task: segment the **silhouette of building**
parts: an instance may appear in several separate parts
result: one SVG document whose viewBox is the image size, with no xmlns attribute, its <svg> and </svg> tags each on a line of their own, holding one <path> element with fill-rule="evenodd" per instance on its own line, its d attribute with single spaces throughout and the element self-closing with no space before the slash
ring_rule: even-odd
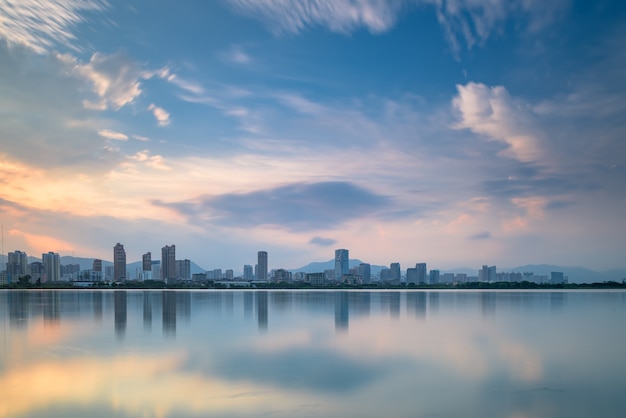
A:
<svg viewBox="0 0 626 418">
<path fill-rule="evenodd" d="M 126 279 L 126 254 L 123 244 L 117 243 L 114 247 L 114 264 L 113 281 L 121 281 Z"/>
<path fill-rule="evenodd" d="M 363 283 L 367 284 L 371 282 L 371 268 L 370 264 L 366 263 L 361 263 L 358 267 L 358 275 L 361 276 L 362 280 Z"/>
<path fill-rule="evenodd" d="M 165 281 L 176 278 L 176 266 L 175 249 L 175 245 L 166 246 L 162 247 L 161 254 L 161 278 Z"/>
<path fill-rule="evenodd" d="M 390 264 L 390 268 L 391 280 L 396 283 L 399 284 L 401 280 L 401 270 L 400 263 L 396 262 Z"/>
<path fill-rule="evenodd" d="M 407 268 L 406 279 L 407 284 L 411 284 L 416 285 L 418 284 L 417 269 L 415 268 Z"/>
<path fill-rule="evenodd" d="M 92 266 L 92 270 L 95 272 L 102 272 L 102 260 L 100 259 L 94 259 L 93 262 Z"/>
<path fill-rule="evenodd" d="M 151 252 L 148 252 L 142 255 L 142 270 L 143 272 L 152 271 L 152 267 Z"/>
<path fill-rule="evenodd" d="M 430 270 L 429 279 L 429 283 L 432 284 L 437 284 L 439 283 L 440 275 L 440 271 L 438 270 Z"/>
<path fill-rule="evenodd" d="M 19 277 L 24 276 L 28 274 L 28 270 L 27 253 L 17 250 L 16 251 L 8 253 L 8 261 L 6 265 L 6 270 L 8 277 L 8 283 L 12 283 L 17 281 Z"/>
<path fill-rule="evenodd" d="M 258 264 L 257 280 L 264 281 L 268 281 L 268 253 L 265 251 L 258 251 L 258 257 L 257 266 Z"/>
<path fill-rule="evenodd" d="M 346 249 L 335 249 L 335 281 L 340 282 L 344 274 L 348 274 L 349 270 L 349 251 Z"/>
<path fill-rule="evenodd" d="M 417 282 L 419 285 L 423 285 L 427 283 L 427 264 L 425 263 L 417 263 L 415 267 L 417 272 Z"/>
<path fill-rule="evenodd" d="M 49 282 L 55 282 L 60 281 L 61 277 L 60 258 L 58 253 L 50 252 L 46 254 L 42 254 L 42 258 L 44 269 L 44 281 Z"/>
<path fill-rule="evenodd" d="M 253 269 L 252 265 L 244 265 L 243 272 L 243 276 L 244 280 L 253 280 L 254 276 L 253 275 Z"/>
<path fill-rule="evenodd" d="M 191 263 L 189 259 L 186 259 L 182 260 L 176 260 L 176 278 L 184 280 L 190 280 L 191 278 L 191 267 L 190 263 Z"/>
</svg>

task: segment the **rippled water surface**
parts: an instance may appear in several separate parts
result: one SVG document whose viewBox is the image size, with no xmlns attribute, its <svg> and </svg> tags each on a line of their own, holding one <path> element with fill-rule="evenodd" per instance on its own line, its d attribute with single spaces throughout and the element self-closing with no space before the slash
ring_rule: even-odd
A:
<svg viewBox="0 0 626 418">
<path fill-rule="evenodd" d="M 626 412 L 626 293 L 620 291 L 580 292 L 374 291 L 1 291 L 0 300 L 0 417 L 359 417 L 618 417 Z"/>
</svg>

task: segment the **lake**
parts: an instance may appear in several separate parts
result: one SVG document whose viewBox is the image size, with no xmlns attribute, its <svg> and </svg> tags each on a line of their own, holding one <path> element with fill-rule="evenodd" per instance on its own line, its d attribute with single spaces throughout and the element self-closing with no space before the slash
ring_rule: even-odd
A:
<svg viewBox="0 0 626 418">
<path fill-rule="evenodd" d="M 626 292 L 617 290 L 589 291 L 238 291 L 96 291 L 0 291 L 0 417 L 441 417 L 618 417 L 626 412 Z"/>
</svg>

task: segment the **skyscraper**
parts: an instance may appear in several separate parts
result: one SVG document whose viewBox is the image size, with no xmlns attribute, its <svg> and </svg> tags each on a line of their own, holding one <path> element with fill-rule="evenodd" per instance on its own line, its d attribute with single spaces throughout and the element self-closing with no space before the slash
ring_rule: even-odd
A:
<svg viewBox="0 0 626 418">
<path fill-rule="evenodd" d="M 252 280 L 253 278 L 253 269 L 252 265 L 244 265 L 243 272 L 243 276 L 244 280 Z"/>
<path fill-rule="evenodd" d="M 26 253 L 18 250 L 8 253 L 8 261 L 6 265 L 6 269 L 8 276 L 8 282 L 11 283 L 16 282 L 20 277 L 28 274 L 28 268 L 27 257 Z"/>
<path fill-rule="evenodd" d="M 152 270 L 151 252 L 148 252 L 142 255 L 142 271 L 146 272 Z"/>
<path fill-rule="evenodd" d="M 55 282 L 59 281 L 61 277 L 60 264 L 60 259 L 59 254 L 51 252 L 46 254 L 42 254 L 42 259 L 44 267 L 44 276 L 46 282 Z"/>
<path fill-rule="evenodd" d="M 401 270 L 400 263 L 395 262 L 390 264 L 391 276 L 391 280 L 393 281 L 400 282 L 401 278 Z"/>
<path fill-rule="evenodd" d="M 361 263 L 358 268 L 358 273 L 361 277 L 363 283 L 370 283 L 371 281 L 371 268 L 370 264 L 366 263 Z"/>
<path fill-rule="evenodd" d="M 126 254 L 123 244 L 117 243 L 114 247 L 114 271 L 113 280 L 117 281 L 126 280 Z"/>
<path fill-rule="evenodd" d="M 257 266 L 258 264 L 257 280 L 268 281 L 268 253 L 265 251 L 258 251 L 258 259 Z"/>
<path fill-rule="evenodd" d="M 349 268 L 349 251 L 346 249 L 335 249 L 335 280 L 339 282 L 341 281 L 344 274 L 348 274 Z"/>
<path fill-rule="evenodd" d="M 191 270 L 190 261 L 189 259 L 185 259 L 183 260 L 177 260 L 175 261 L 176 265 L 176 278 L 186 280 L 190 280 L 191 278 Z"/>
<path fill-rule="evenodd" d="M 92 270 L 96 272 L 102 272 L 102 260 L 100 259 L 94 259 L 93 262 L 92 266 Z"/>
<path fill-rule="evenodd" d="M 427 264 L 425 263 L 417 263 L 415 267 L 417 271 L 417 282 L 420 286 L 427 283 Z"/>
<path fill-rule="evenodd" d="M 440 279 L 440 271 L 438 270 L 430 270 L 430 274 L 429 272 L 430 278 L 429 283 L 432 284 L 438 284 Z"/>
<path fill-rule="evenodd" d="M 165 281 L 169 279 L 176 279 L 176 266 L 175 249 L 175 245 L 166 246 L 162 247 L 161 264 L 161 278 Z"/>
</svg>

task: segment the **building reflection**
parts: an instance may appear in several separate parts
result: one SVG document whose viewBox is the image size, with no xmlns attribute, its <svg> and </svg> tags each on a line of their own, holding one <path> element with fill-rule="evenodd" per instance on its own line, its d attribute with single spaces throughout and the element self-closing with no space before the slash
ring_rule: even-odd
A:
<svg viewBox="0 0 626 418">
<path fill-rule="evenodd" d="M 401 294 L 398 292 L 390 292 L 389 297 L 389 306 L 390 316 L 394 318 L 399 318 L 400 314 L 401 306 Z"/>
<path fill-rule="evenodd" d="M 406 294 L 407 312 L 413 312 L 417 318 L 422 318 L 426 317 L 426 304 L 427 302 L 426 297 L 426 293 L 422 291 L 411 291 Z"/>
<path fill-rule="evenodd" d="M 9 320 L 11 328 L 26 328 L 28 324 L 29 306 L 29 293 L 21 291 L 13 291 L 8 293 L 9 315 Z"/>
<path fill-rule="evenodd" d="M 482 292 L 480 295 L 480 300 L 481 312 L 483 319 L 490 319 L 495 318 L 496 314 L 496 294 L 493 292 Z"/>
<path fill-rule="evenodd" d="M 431 315 L 436 314 L 439 310 L 439 303 L 440 293 L 438 292 L 429 292 L 428 295 L 428 301 L 429 311 Z"/>
<path fill-rule="evenodd" d="M 122 339 L 125 337 L 127 322 L 127 291 L 114 291 L 114 319 L 115 333 L 118 339 Z"/>
<path fill-rule="evenodd" d="M 43 312 L 44 321 L 44 325 L 54 325 L 60 321 L 60 297 L 58 291 L 44 291 L 41 295 L 42 308 Z"/>
<path fill-rule="evenodd" d="M 334 296 L 335 314 L 335 332 L 347 332 L 349 327 L 349 301 L 348 292 L 343 291 L 339 292 L 335 292 Z"/>
<path fill-rule="evenodd" d="M 162 291 L 162 323 L 163 335 L 171 337 L 175 337 L 176 333 L 176 292 L 172 291 Z"/>
<path fill-rule="evenodd" d="M 143 326 L 145 331 L 151 331 L 152 327 L 152 301 L 151 292 L 143 291 Z"/>
<path fill-rule="evenodd" d="M 102 292 L 98 291 L 94 292 L 93 293 L 92 298 L 93 308 L 93 312 L 94 320 L 98 323 L 102 321 L 103 313 L 103 296 Z"/>
<path fill-rule="evenodd" d="M 563 292 L 551 292 L 550 295 L 550 308 L 552 312 L 560 312 L 563 308 L 566 301 L 567 295 L 567 293 Z"/>
<path fill-rule="evenodd" d="M 268 327 L 268 293 L 265 291 L 258 291 L 255 293 L 256 299 L 257 313 L 258 327 L 259 331 L 266 331 Z"/>
<path fill-rule="evenodd" d="M 253 312 L 254 300 L 254 296 L 252 292 L 248 291 L 247 291 L 243 293 L 243 297 L 244 319 L 248 319 L 252 318 Z"/>
<path fill-rule="evenodd" d="M 176 308 L 177 320 L 183 323 L 189 323 L 191 320 L 191 292 L 174 292 L 176 295 Z"/>
</svg>

